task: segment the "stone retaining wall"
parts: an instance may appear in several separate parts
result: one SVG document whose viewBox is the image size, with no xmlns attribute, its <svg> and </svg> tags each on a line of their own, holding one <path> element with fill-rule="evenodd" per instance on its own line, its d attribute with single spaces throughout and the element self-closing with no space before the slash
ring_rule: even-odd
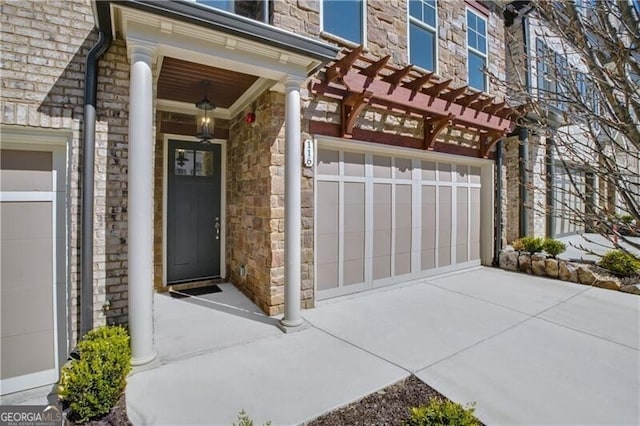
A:
<svg viewBox="0 0 640 426">
<path fill-rule="evenodd" d="M 613 290 L 617 290 L 635 294 L 640 294 L 640 284 L 626 284 L 619 278 L 607 273 L 607 271 L 592 264 L 588 264 L 551 258 L 544 254 L 538 253 L 531 254 L 527 252 L 522 252 L 511 250 L 502 250 L 499 256 L 499 267 L 506 270 L 531 274 L 539 276 L 552 278 L 592 286 Z"/>
</svg>

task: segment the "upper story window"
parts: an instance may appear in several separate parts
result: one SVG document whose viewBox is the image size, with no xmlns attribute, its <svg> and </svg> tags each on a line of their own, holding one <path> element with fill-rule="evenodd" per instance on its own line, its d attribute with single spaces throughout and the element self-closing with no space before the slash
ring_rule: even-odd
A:
<svg viewBox="0 0 640 426">
<path fill-rule="evenodd" d="M 436 71 L 437 55 L 437 4 L 436 0 L 409 0 L 409 62 L 430 71 Z"/>
<path fill-rule="evenodd" d="M 538 98 L 562 110 L 566 110 L 568 93 L 569 87 L 566 87 L 571 78 L 568 63 L 565 57 L 549 48 L 539 37 L 536 41 L 536 64 L 537 82 Z M 576 77 L 578 85 L 581 84 L 579 77 Z M 588 91 L 586 83 L 583 90 Z M 582 90 L 579 86 L 577 90 Z"/>
<path fill-rule="evenodd" d="M 364 24 L 364 0 L 323 0 L 321 13 L 322 19 L 322 30 L 327 33 L 337 36 L 345 40 L 350 41 L 359 45 L 363 44 Z"/>
<path fill-rule="evenodd" d="M 487 79 L 484 70 L 487 64 L 487 27 L 486 18 L 478 14 L 471 10 L 467 10 L 467 48 L 468 70 L 468 83 L 470 87 L 486 92 L 487 90 Z"/>
<path fill-rule="evenodd" d="M 263 22 L 268 23 L 269 11 L 269 0 L 194 0 L 198 3 L 218 9 L 227 11 L 242 16 Z"/>
</svg>

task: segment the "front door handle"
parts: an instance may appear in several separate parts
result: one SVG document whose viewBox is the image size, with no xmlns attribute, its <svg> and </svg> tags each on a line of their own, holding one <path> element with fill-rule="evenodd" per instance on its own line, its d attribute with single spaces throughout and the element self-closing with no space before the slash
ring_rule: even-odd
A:
<svg viewBox="0 0 640 426">
<path fill-rule="evenodd" d="M 220 222 L 220 218 L 218 217 L 217 216 L 215 221 L 216 235 L 216 240 L 219 240 L 220 238 L 220 229 L 221 225 Z"/>
</svg>

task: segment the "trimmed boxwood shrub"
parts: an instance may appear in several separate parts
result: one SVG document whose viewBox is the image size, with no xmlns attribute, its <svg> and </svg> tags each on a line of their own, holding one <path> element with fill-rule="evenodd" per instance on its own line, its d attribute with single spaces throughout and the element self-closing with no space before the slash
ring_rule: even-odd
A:
<svg viewBox="0 0 640 426">
<path fill-rule="evenodd" d="M 464 407 L 460 404 L 438 398 L 432 398 L 427 405 L 411 408 L 411 419 L 405 424 L 408 426 L 438 426 L 442 425 L 471 426 L 479 426 L 481 422 L 473 415 L 474 409 L 472 406 Z"/>
<path fill-rule="evenodd" d="M 600 259 L 599 266 L 608 270 L 616 275 L 624 277 L 636 274 L 640 269 L 640 259 L 630 253 L 617 249 L 615 250 L 610 250 Z"/>
<path fill-rule="evenodd" d="M 561 241 L 555 239 L 549 238 L 545 238 L 543 241 L 543 250 L 548 254 L 554 258 L 559 254 L 566 250 L 566 244 Z"/>
<path fill-rule="evenodd" d="M 131 355 L 128 332 L 120 326 L 103 326 L 89 332 L 78 344 L 79 359 L 74 359 L 70 361 L 63 367 L 58 388 L 58 392 L 65 408 L 70 408 L 70 420 L 80 423 L 106 415 L 117 402 L 126 385 L 126 378 L 131 368 Z"/>
<path fill-rule="evenodd" d="M 532 254 L 543 251 L 543 238 L 527 236 L 520 238 L 521 243 L 524 248 L 524 250 Z"/>
</svg>

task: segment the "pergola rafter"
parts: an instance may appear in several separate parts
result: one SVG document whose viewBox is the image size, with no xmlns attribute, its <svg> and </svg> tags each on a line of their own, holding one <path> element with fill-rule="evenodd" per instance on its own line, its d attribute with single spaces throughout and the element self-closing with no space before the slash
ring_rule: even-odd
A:
<svg viewBox="0 0 640 426">
<path fill-rule="evenodd" d="M 388 65 L 390 56 L 372 60 L 363 54 L 363 46 L 348 51 L 326 68 L 324 80 L 314 82 L 312 89 L 314 93 L 341 100 L 341 123 L 339 127 L 339 136 L 350 138 L 356 130 L 355 124 L 359 115 L 365 107 L 380 108 L 389 111 L 403 112 L 409 115 L 422 118 L 424 135 L 421 143 L 409 143 L 403 138 L 403 145 L 419 146 L 426 150 L 435 150 L 436 140 L 446 129 L 453 128 L 465 131 L 475 129 L 474 134 L 479 136 L 480 144 L 477 155 L 486 158 L 495 144 L 514 127 L 510 118 L 518 114 L 504 102 L 496 102 L 494 97 L 471 89 L 467 86 L 451 88 L 452 80 L 438 80 L 433 73 L 427 73 L 415 70 L 411 65 L 401 68 Z M 311 121 L 311 127 L 326 132 L 331 125 Z M 380 140 L 377 135 L 371 139 Z M 358 130 L 359 134 L 369 133 Z"/>
</svg>

